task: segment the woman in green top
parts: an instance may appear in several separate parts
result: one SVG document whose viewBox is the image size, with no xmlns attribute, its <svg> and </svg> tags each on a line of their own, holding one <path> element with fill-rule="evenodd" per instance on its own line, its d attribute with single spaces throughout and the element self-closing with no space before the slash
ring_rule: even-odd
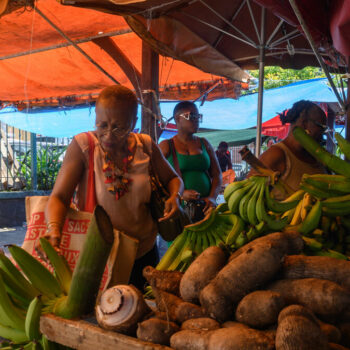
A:
<svg viewBox="0 0 350 350">
<path fill-rule="evenodd" d="M 202 117 L 196 106 L 193 102 L 185 101 L 177 104 L 174 109 L 173 114 L 178 130 L 178 134 L 171 139 L 162 141 L 159 146 L 164 155 L 183 179 L 185 188 L 182 199 L 188 203 L 192 203 L 199 202 L 203 203 L 201 212 L 203 217 L 210 207 L 216 207 L 216 199 L 221 187 L 222 178 L 221 172 L 215 152 L 209 142 L 205 139 L 194 135 L 198 130 Z M 197 216 L 195 220 L 202 219 Z"/>
</svg>

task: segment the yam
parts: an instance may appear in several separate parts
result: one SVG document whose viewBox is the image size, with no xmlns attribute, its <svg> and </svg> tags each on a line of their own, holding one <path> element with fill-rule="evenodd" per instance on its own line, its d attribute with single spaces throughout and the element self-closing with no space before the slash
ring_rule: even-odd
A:
<svg viewBox="0 0 350 350">
<path fill-rule="evenodd" d="M 170 341 L 170 345 L 172 349 L 179 350 L 206 350 L 209 338 L 212 331 L 194 330 L 181 330 L 171 336 Z M 218 347 L 217 350 L 221 350 Z"/>
<path fill-rule="evenodd" d="M 280 313 L 278 317 L 278 325 L 285 317 L 292 316 L 301 316 L 310 319 L 310 321 L 314 322 L 318 324 L 318 320 L 319 321 L 311 310 L 301 305 L 290 305 L 286 307 L 280 312 Z"/>
<path fill-rule="evenodd" d="M 329 350 L 348 350 L 350 349 L 339 344 L 333 343 L 329 343 L 328 346 L 329 346 Z"/>
<path fill-rule="evenodd" d="M 242 328 L 251 328 L 245 324 L 239 322 L 233 321 L 227 321 L 225 322 L 220 326 L 223 328 L 239 327 Z"/>
<path fill-rule="evenodd" d="M 198 330 L 196 329 L 205 330 L 212 330 L 220 328 L 220 324 L 216 321 L 210 318 L 205 317 L 201 317 L 203 318 L 189 319 L 182 323 L 181 329 L 183 330 L 187 329 L 188 330 Z"/>
<path fill-rule="evenodd" d="M 338 327 L 342 335 L 341 341 L 341 345 L 348 347 L 350 347 L 350 323 L 341 323 L 343 324 L 339 324 Z"/>
<path fill-rule="evenodd" d="M 307 279 L 281 280 L 277 281 L 268 286 L 267 289 L 280 293 L 285 300 L 287 304 L 299 304 L 308 308 L 318 315 L 325 317 L 339 315 L 350 306 L 350 293 L 344 288 L 332 281 L 310 278 L 305 278 Z"/>
<path fill-rule="evenodd" d="M 329 343 L 339 343 L 341 340 L 342 335 L 341 334 L 340 330 L 335 326 L 331 324 L 325 323 L 319 320 L 318 319 L 318 323 L 322 331 L 325 335 Z"/>
<path fill-rule="evenodd" d="M 137 338 L 146 341 L 151 342 L 157 344 L 166 345 L 170 345 L 170 337 L 175 333 L 179 331 L 179 327 L 176 323 L 163 320 L 155 318 L 151 318 L 142 322 L 138 324 L 137 333 L 136 331 Z"/>
<path fill-rule="evenodd" d="M 269 291 L 262 290 L 253 292 L 245 296 L 240 302 L 237 307 L 236 312 L 236 320 L 249 326 L 255 328 L 264 328 L 277 322 L 278 316 L 281 310 L 285 307 L 285 303 L 283 298 L 280 293 Z"/>
<path fill-rule="evenodd" d="M 305 317 L 311 313 L 307 310 L 303 311 L 295 310 L 294 305 L 286 312 L 282 311 L 278 321 L 278 327 L 276 333 L 275 346 L 277 350 L 311 350 L 315 349 L 320 350 L 328 350 L 328 342 L 326 337 L 321 330 L 321 329 L 317 322 L 311 317 Z"/>
<path fill-rule="evenodd" d="M 185 302 L 180 298 L 172 294 L 154 288 L 153 290 L 155 295 L 157 307 L 159 311 L 166 313 L 169 320 L 177 322 L 182 323 L 188 319 L 203 317 L 206 315 L 203 309 L 197 305 L 191 303 Z"/>
<path fill-rule="evenodd" d="M 232 318 L 234 309 L 238 302 L 247 294 L 272 280 L 280 270 L 283 256 L 285 252 L 278 244 L 266 242 L 260 244 L 256 244 L 244 252 L 221 269 L 217 276 L 200 292 L 200 302 L 209 316 L 216 319 L 220 322 L 224 322 Z"/>
<path fill-rule="evenodd" d="M 179 296 L 179 290 L 180 282 L 183 276 L 183 273 L 178 271 L 164 271 L 158 270 L 150 266 L 146 266 L 142 272 L 144 277 L 151 286 L 175 295 Z"/>
<path fill-rule="evenodd" d="M 316 256 L 292 255 L 290 256 L 286 256 L 283 265 L 283 278 L 288 279 L 318 278 L 332 281 L 346 288 L 350 289 L 350 262 L 343 260 L 330 257 Z"/>
<path fill-rule="evenodd" d="M 180 294 L 183 300 L 194 303 L 199 303 L 199 293 L 216 275 L 227 262 L 227 257 L 225 252 L 220 248 L 216 246 L 212 246 L 204 250 L 192 263 L 185 272 L 183 277 L 180 283 Z"/>
<path fill-rule="evenodd" d="M 251 328 L 237 327 L 231 327 L 229 328 L 223 328 L 212 331 L 209 337 L 208 345 L 207 350 L 233 350 L 231 349 L 240 350 L 274 350 L 274 341 L 270 338 L 266 336 L 263 332 Z"/>
<path fill-rule="evenodd" d="M 279 244 L 281 248 L 286 254 L 290 255 L 295 254 L 299 254 L 303 250 L 304 246 L 304 242 L 299 232 L 293 231 L 289 231 L 287 232 L 277 232 L 266 235 L 258 238 L 250 242 L 239 249 L 232 254 L 229 258 L 229 262 L 237 257 L 244 252 L 249 249 L 256 244 L 264 243 L 268 242 L 272 243 Z"/>
</svg>

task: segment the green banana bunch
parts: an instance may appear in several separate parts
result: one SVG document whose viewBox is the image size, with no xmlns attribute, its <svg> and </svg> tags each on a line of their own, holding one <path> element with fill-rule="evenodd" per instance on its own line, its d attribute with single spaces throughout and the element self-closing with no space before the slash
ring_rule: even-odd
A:
<svg viewBox="0 0 350 350">
<path fill-rule="evenodd" d="M 336 175 L 320 174 L 312 175 L 304 174 L 302 179 L 302 183 L 312 186 L 320 191 L 324 191 L 335 197 L 342 195 L 345 193 L 350 193 L 350 179 L 342 175 Z"/>
</svg>

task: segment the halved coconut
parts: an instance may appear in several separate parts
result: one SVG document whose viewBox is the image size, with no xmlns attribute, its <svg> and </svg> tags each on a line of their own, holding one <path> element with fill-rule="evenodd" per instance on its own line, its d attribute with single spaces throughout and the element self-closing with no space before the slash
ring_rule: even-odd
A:
<svg viewBox="0 0 350 350">
<path fill-rule="evenodd" d="M 112 330 L 123 333 L 130 333 L 136 330 L 137 323 L 144 318 L 145 315 L 151 311 L 145 302 L 142 294 L 138 289 L 131 285 L 117 285 L 110 288 L 103 292 L 96 306 L 96 318 L 100 326 L 105 329 Z"/>
</svg>

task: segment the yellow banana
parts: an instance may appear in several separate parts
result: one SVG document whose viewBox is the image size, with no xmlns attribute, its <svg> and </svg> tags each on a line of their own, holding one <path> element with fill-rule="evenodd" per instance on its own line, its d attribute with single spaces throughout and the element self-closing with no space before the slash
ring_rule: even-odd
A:
<svg viewBox="0 0 350 350">
<path fill-rule="evenodd" d="M 4 326 L 0 324 L 0 337 L 10 340 L 15 343 L 23 343 L 28 341 L 29 340 L 24 330 L 21 330 L 9 327 Z"/>
<path fill-rule="evenodd" d="M 63 295 L 63 291 L 58 281 L 49 270 L 45 268 L 42 264 L 26 251 L 20 247 L 10 244 L 8 248 L 13 258 L 17 263 L 33 285 L 36 288 L 45 296 L 52 298 Z"/>
<path fill-rule="evenodd" d="M 0 274 L 0 323 L 4 326 L 24 331 L 24 321 L 25 319 L 21 311 L 15 307 L 8 295 L 6 291 L 2 276 Z"/>
<path fill-rule="evenodd" d="M 306 217 L 308 212 L 310 209 L 312 205 L 312 197 L 309 193 L 305 193 L 303 198 L 302 201 L 302 206 L 300 212 L 300 216 L 302 221 L 304 221 Z"/>
<path fill-rule="evenodd" d="M 72 278 L 72 272 L 67 262 L 63 256 L 58 254 L 49 242 L 44 238 L 40 238 L 40 243 L 50 262 L 55 271 L 56 276 L 61 285 L 62 288 L 66 295 L 68 294 Z"/>
<path fill-rule="evenodd" d="M 296 210 L 296 207 L 295 207 L 291 209 L 282 214 L 281 218 L 283 218 L 287 217 L 287 223 L 290 223 L 293 217 Z"/>
<path fill-rule="evenodd" d="M 303 198 L 305 191 L 301 189 L 292 194 L 287 198 L 284 200 L 280 202 L 282 203 L 286 203 L 293 202 L 297 200 L 299 201 Z"/>
<path fill-rule="evenodd" d="M 28 308 L 28 309 L 25 321 L 25 332 L 28 338 L 33 341 L 34 340 L 39 340 L 41 336 L 40 329 L 40 319 L 42 307 L 42 303 L 40 299 L 40 297 L 35 297 L 31 302 Z"/>
<path fill-rule="evenodd" d="M 298 225 L 301 221 L 301 215 L 300 217 L 302 205 L 303 204 L 301 199 L 297 206 L 294 213 L 292 220 L 291 219 L 290 225 L 293 226 Z"/>
</svg>

